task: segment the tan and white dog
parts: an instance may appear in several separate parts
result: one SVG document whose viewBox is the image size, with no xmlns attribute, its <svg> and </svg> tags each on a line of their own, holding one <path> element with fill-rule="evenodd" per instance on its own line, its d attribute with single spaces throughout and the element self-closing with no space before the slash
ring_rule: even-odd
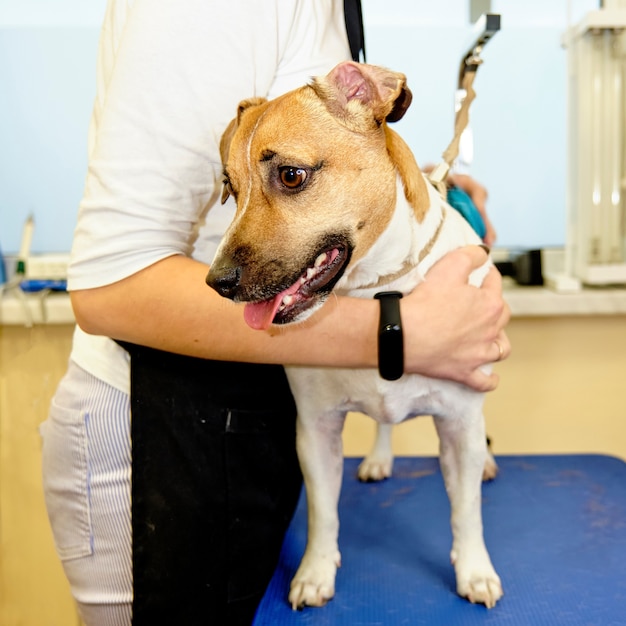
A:
<svg viewBox="0 0 626 626">
<path fill-rule="evenodd" d="M 243 313 L 248 324 L 256 330 L 303 320 L 319 308 L 331 292 L 369 299 L 381 291 L 397 290 L 408 294 L 436 261 L 451 249 L 480 240 L 460 215 L 443 202 L 439 194 L 423 177 L 408 146 L 386 123 L 400 119 L 412 99 L 404 75 L 375 66 L 346 62 L 312 83 L 273 100 L 255 99 L 242 102 L 221 143 L 226 192 L 234 195 L 237 205 L 236 215 L 217 251 L 206 282 L 223 296 L 247 304 Z M 343 466 L 341 433 L 347 411 L 359 411 L 372 417 L 383 426 L 377 445 L 360 470 L 362 479 L 380 479 L 390 474 L 392 458 L 388 438 L 389 426 L 415 416 L 433 415 L 440 440 L 440 463 L 451 505 L 452 555 L 459 595 L 492 608 L 502 595 L 502 587 L 484 544 L 481 509 L 481 480 L 487 457 L 482 407 L 484 395 L 453 382 L 406 374 L 394 382 L 383 380 L 376 370 L 289 367 L 286 372 L 298 407 L 297 448 L 307 493 L 309 524 L 306 552 L 291 584 L 289 599 L 293 607 L 320 606 L 334 596 L 336 570 L 340 563 L 337 510 Z M 479 283 L 487 272 L 487 265 L 472 278 Z"/>
</svg>

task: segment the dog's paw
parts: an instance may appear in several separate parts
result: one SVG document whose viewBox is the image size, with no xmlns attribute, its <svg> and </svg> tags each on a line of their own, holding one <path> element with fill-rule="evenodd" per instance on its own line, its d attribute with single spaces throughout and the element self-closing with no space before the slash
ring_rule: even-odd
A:
<svg viewBox="0 0 626 626">
<path fill-rule="evenodd" d="M 499 599 L 503 596 L 503 592 L 501 582 L 495 571 L 493 576 L 484 576 L 478 575 L 457 585 L 457 591 L 459 595 L 467 599 L 474 604 L 483 604 L 488 608 L 493 608 Z"/>
<path fill-rule="evenodd" d="M 372 455 L 370 455 L 362 461 L 358 468 L 358 479 L 363 482 L 378 482 L 390 477 L 392 475 L 393 461 L 393 457 L 383 457 Z"/>
<path fill-rule="evenodd" d="M 319 607 L 323 606 L 334 597 L 335 591 L 334 587 L 337 568 L 341 566 L 341 558 L 338 551 L 333 557 L 315 556 L 305 555 L 292 581 L 289 596 L 289 602 L 293 610 L 301 609 L 305 606 Z"/>
<path fill-rule="evenodd" d="M 499 469 L 495 460 L 492 454 L 488 452 L 485 462 L 483 470 L 482 479 L 485 483 L 494 479 L 495 479 L 498 473 Z"/>
<path fill-rule="evenodd" d="M 488 608 L 493 608 L 497 602 L 503 595 L 502 582 L 488 559 L 481 567 L 467 568 L 459 567 L 458 560 L 456 564 L 457 588 L 457 592 L 460 596 L 468 599 L 471 603 L 478 604 L 483 604 Z"/>
</svg>

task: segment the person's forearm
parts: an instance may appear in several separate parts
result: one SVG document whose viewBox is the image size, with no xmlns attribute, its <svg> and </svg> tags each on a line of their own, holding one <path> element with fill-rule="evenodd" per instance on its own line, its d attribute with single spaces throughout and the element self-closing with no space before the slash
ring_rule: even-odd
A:
<svg viewBox="0 0 626 626">
<path fill-rule="evenodd" d="M 274 327 L 266 332 L 253 330 L 246 325 L 241 306 L 223 298 L 204 283 L 208 266 L 181 256 L 173 256 L 119 282 L 100 288 L 71 292 L 72 302 L 78 323 L 85 331 L 172 352 L 211 359 L 252 362 L 350 367 L 375 367 L 377 358 L 376 336 L 378 308 L 376 301 L 331 296 L 325 306 L 307 321 L 286 327 Z"/>
<path fill-rule="evenodd" d="M 182 256 L 172 256 L 118 282 L 104 287 L 72 292 L 72 302 L 78 324 L 87 332 L 191 356 L 220 360 L 297 365 L 348 367 L 377 367 L 378 304 L 375 300 L 331 296 L 326 304 L 306 322 L 263 331 L 253 330 L 246 325 L 241 307 L 221 297 L 204 283 L 208 266 Z M 429 270 L 426 280 L 401 301 L 404 336 L 405 372 L 457 381 L 482 391 L 494 389 L 499 381 L 497 375 L 484 371 L 482 365 L 508 357 L 511 348 L 503 329 L 511 314 L 502 299 L 500 275 L 493 268 L 480 289 L 468 284 L 469 274 L 485 262 L 485 252 L 479 246 L 470 246 L 447 254 Z"/>
</svg>

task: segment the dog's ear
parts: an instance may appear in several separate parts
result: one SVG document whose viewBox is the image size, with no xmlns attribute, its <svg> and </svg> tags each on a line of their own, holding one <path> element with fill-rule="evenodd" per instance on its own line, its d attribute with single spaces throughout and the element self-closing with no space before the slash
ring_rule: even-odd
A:
<svg viewBox="0 0 626 626">
<path fill-rule="evenodd" d="M 267 101 L 265 98 L 252 98 L 241 101 L 238 106 L 236 117 L 229 123 L 222 135 L 220 142 L 220 154 L 222 162 L 225 165 L 226 164 L 231 142 L 234 135 L 241 121 L 242 116 L 247 109 L 263 104 Z"/>
<path fill-rule="evenodd" d="M 240 102 L 237 109 L 237 115 L 228 125 L 222 135 L 220 142 L 220 155 L 223 166 L 226 166 L 231 143 L 233 137 L 240 124 L 242 116 L 247 109 L 263 104 L 267 101 L 265 98 L 251 98 Z M 221 203 L 224 204 L 230 195 L 230 185 L 225 176 L 221 199 Z"/>
<path fill-rule="evenodd" d="M 405 75 L 379 66 L 349 62 L 344 62 L 335 67 L 325 78 L 316 78 L 312 86 L 319 97 L 324 100 L 331 113 L 344 118 L 357 111 L 352 103 L 357 102 L 366 107 L 372 113 L 377 125 L 384 121 L 393 122 L 400 120 L 410 105 L 413 96 L 407 86 Z"/>
</svg>

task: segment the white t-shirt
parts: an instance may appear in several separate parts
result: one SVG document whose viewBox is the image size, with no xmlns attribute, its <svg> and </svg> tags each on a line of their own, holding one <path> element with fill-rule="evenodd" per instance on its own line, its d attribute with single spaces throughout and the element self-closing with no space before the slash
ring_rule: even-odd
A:
<svg viewBox="0 0 626 626">
<path fill-rule="evenodd" d="M 255 96 L 272 98 L 308 82 L 312 76 L 325 74 L 340 61 L 350 58 L 341 0 L 229 0 L 223 3 L 198 0 L 109 0 L 99 43 L 97 91 L 89 134 L 89 166 L 75 234 L 68 280 L 69 290 L 94 288 L 116 282 L 167 257 L 181 253 L 208 263 L 235 210 L 233 201 L 220 205 L 222 163 L 219 154 L 220 135 L 234 116 L 240 100 Z M 76 329 L 71 359 L 95 376 L 128 393 L 129 386 L 127 353 L 108 338 L 90 336 Z"/>
</svg>

